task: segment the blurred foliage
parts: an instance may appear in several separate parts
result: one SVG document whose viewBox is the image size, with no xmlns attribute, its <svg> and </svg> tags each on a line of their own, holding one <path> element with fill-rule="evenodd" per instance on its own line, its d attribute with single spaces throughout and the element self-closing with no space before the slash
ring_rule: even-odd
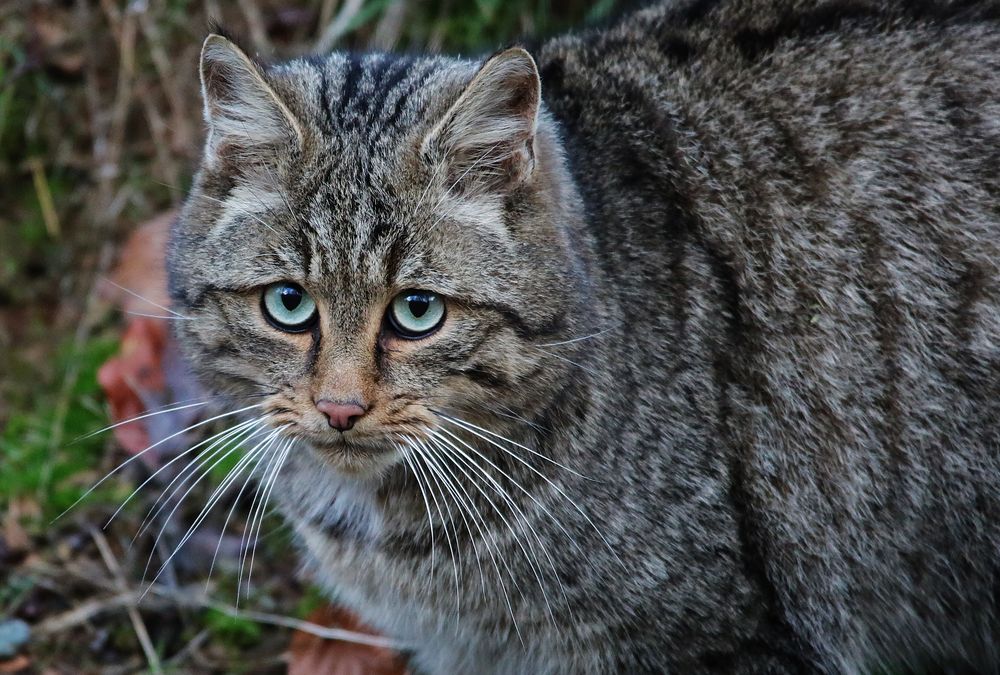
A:
<svg viewBox="0 0 1000 675">
<path fill-rule="evenodd" d="M 207 609 L 203 616 L 203 623 L 213 634 L 225 643 L 234 647 L 246 647 L 258 642 L 261 635 L 262 629 L 259 624 L 245 618 L 230 615 L 214 609 Z"/>
<path fill-rule="evenodd" d="M 71 359 L 79 373 L 63 396 L 65 411 L 61 420 L 56 397 L 13 391 L 12 395 L 24 396 L 23 404 L 16 406 L 0 435 L 0 454 L 4 459 L 4 469 L 0 473 L 0 502 L 31 497 L 38 506 L 31 524 L 43 527 L 79 499 L 84 491 L 79 477 L 94 475 L 95 458 L 104 445 L 103 439 L 88 434 L 107 425 L 107 416 L 102 406 L 102 396 L 96 380 L 96 370 L 117 348 L 117 341 L 108 337 L 94 337 L 84 343 L 79 350 L 65 344 L 55 359 L 55 372 L 67 372 Z M 36 373 L 16 370 L 25 364 L 18 363 L 12 376 L 34 383 L 37 387 L 57 391 L 61 383 L 40 381 Z M 94 497 L 105 495 L 110 499 L 121 494 L 121 489 L 112 489 L 113 484 Z"/>
</svg>

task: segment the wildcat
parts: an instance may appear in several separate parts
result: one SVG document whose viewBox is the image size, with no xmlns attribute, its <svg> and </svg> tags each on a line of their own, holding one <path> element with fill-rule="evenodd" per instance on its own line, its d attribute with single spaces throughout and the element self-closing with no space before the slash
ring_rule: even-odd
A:
<svg viewBox="0 0 1000 675">
<path fill-rule="evenodd" d="M 206 39 L 201 66 L 207 136 L 199 174 L 173 233 L 170 256 L 172 303 L 191 320 L 175 322 L 179 338 L 205 385 L 235 408 L 258 405 L 256 462 L 302 544 L 307 563 L 338 600 L 408 648 L 413 668 L 425 673 L 870 672 L 879 668 L 998 669 L 1000 576 L 1000 4 L 984 2 L 698 1 L 655 4 L 603 27 L 474 60 L 445 57 L 337 53 L 264 66 L 220 34 Z"/>
</svg>

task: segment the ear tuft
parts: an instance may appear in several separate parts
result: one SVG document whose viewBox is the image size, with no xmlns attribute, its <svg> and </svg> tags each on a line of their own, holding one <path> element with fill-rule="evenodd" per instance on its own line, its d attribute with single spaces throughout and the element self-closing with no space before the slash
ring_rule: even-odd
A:
<svg viewBox="0 0 1000 675">
<path fill-rule="evenodd" d="M 442 119 L 423 140 L 422 151 L 432 162 L 445 162 L 456 179 L 495 188 L 500 185 L 527 180 L 535 169 L 535 140 L 541 96 L 541 84 L 535 61 L 527 51 L 518 46 L 495 54 L 486 61 Z"/>
<path fill-rule="evenodd" d="M 291 143 L 301 148 L 302 130 L 297 120 L 268 82 L 262 68 L 231 40 L 214 32 L 206 38 L 201 52 L 200 71 L 205 120 L 208 126 L 208 137 L 206 143 L 206 161 L 213 162 L 222 156 L 234 153 L 242 157 L 260 155 L 264 150 Z"/>
</svg>

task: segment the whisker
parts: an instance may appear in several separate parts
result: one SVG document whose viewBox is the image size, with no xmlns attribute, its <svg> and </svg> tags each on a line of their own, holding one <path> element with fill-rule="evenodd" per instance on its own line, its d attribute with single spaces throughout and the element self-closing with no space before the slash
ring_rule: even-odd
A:
<svg viewBox="0 0 1000 675">
<path fill-rule="evenodd" d="M 208 590 L 215 564 L 221 547 L 223 536 L 234 513 L 246 489 L 252 480 L 255 472 L 259 465 L 258 461 L 248 474 L 230 509 L 220 531 L 220 535 L 213 556 L 208 576 L 206 580 L 206 591 Z M 235 472 L 234 481 L 242 472 L 244 467 L 251 463 L 252 457 L 249 454 L 242 459 L 232 471 Z M 294 439 L 289 439 L 289 443 L 292 443 Z"/>
<path fill-rule="evenodd" d="M 267 452 L 262 455 L 258 463 L 267 457 L 266 464 L 262 476 L 262 481 L 258 483 L 250 508 L 249 518 L 240 541 L 240 563 L 236 595 L 236 602 L 239 603 L 241 595 L 242 583 L 259 508 L 263 503 L 263 499 L 272 469 L 276 464 L 278 455 L 277 448 L 271 448 L 268 444 Z"/>
<path fill-rule="evenodd" d="M 121 504 L 105 523 L 103 527 L 105 530 L 122 510 L 144 487 L 163 471 L 201 446 L 244 426 L 249 423 L 245 422 L 222 432 L 217 433 L 182 452 L 160 467 L 148 477 L 137 487 L 132 492 Z"/>
<path fill-rule="evenodd" d="M 125 311 L 125 314 L 142 317 L 166 320 L 181 321 L 187 320 L 192 321 L 196 319 L 194 317 L 172 316 L 166 316 L 153 314 L 134 311 Z"/>
<path fill-rule="evenodd" d="M 492 461 L 481 452 L 463 439 L 443 427 L 438 430 L 449 436 L 453 441 L 437 435 L 438 441 L 447 442 L 454 450 L 459 450 L 454 444 L 454 440 L 473 453 L 510 482 L 530 499 L 556 524 L 571 543 L 582 554 L 586 553 L 575 540 L 575 539 L 550 510 L 509 474 Z"/>
<path fill-rule="evenodd" d="M 479 571 L 484 599 L 486 591 L 485 578 L 481 563 L 479 551 L 465 512 L 466 508 L 464 501 L 450 481 L 442 469 L 440 476 L 445 486 L 452 495 L 458 508 L 459 514 L 465 526 L 475 553 L 477 566 Z M 415 453 L 426 453 L 425 461 L 431 461 L 436 454 L 425 443 L 411 439 L 407 439 Z"/>
<path fill-rule="evenodd" d="M 449 522 L 452 518 L 451 510 L 445 497 L 444 489 L 441 486 L 429 465 L 425 461 L 424 465 L 428 473 L 427 485 L 442 522 L 442 527 L 444 531 L 446 543 L 449 549 L 453 565 L 454 583 L 456 598 L 456 615 L 460 621 L 460 593 L 458 568 L 455 549 L 458 545 L 458 541 L 457 532 L 455 535 L 455 546 L 454 548 L 448 530 L 448 526 Z M 441 501 L 444 502 L 448 510 L 449 518 L 446 520 L 436 495 L 431 485 L 431 478 L 441 491 Z M 452 528 L 454 532 L 454 525 L 452 521 Z M 418 453 L 417 457 L 421 457 Z"/>
<path fill-rule="evenodd" d="M 435 410 L 431 411 L 446 420 L 461 427 L 465 427 L 470 431 L 475 430 L 511 444 L 516 447 L 524 450 L 579 477 L 593 482 L 597 481 L 531 448 L 490 430 L 484 428 L 467 421 L 449 415 Z M 513 454 L 509 450 L 505 449 L 508 454 Z"/>
<path fill-rule="evenodd" d="M 540 477 L 573 506 L 576 511 L 582 516 L 598 535 L 623 568 L 627 570 L 625 564 L 600 530 L 578 504 L 573 500 L 557 485 L 546 476 L 519 456 L 490 438 L 470 428 L 458 424 L 454 418 L 444 417 L 441 418 L 451 422 L 488 442 L 509 455 Z M 488 459 L 456 435 L 442 427 L 442 431 L 472 450 L 486 461 L 492 464 Z M 519 488 L 535 500 L 523 487 Z"/>
<path fill-rule="evenodd" d="M 208 405 L 209 401 L 198 401 L 198 402 L 181 405 L 182 404 L 170 404 L 163 409 L 145 413 L 118 422 L 89 433 L 85 434 L 73 439 L 72 443 L 87 439 L 126 424 L 155 416 L 192 408 L 201 406 Z"/>
<path fill-rule="evenodd" d="M 586 340 L 601 336 L 613 330 L 613 328 L 609 328 L 584 336 L 551 343 L 532 345 L 537 348 L 541 348 L 552 347 L 571 344 Z"/>
<path fill-rule="evenodd" d="M 487 483 L 504 501 L 510 509 L 515 520 L 524 523 L 535 538 L 546 557 L 552 569 L 554 575 L 558 576 L 554 562 L 542 542 L 537 532 L 531 524 L 527 517 L 501 485 L 470 457 L 461 451 L 455 446 L 442 443 L 438 446 L 441 451 L 458 459 L 462 459 L 473 469 L 486 479 Z M 487 500 L 507 527 L 532 570 L 543 596 L 550 621 L 555 625 L 555 617 L 551 607 L 534 545 L 528 540 L 530 551 L 524 547 L 513 526 L 489 497 L 484 494 Z M 472 481 L 471 477 L 456 461 L 455 466 Z M 432 435 L 429 440 L 433 443 L 441 439 L 436 435 Z"/>
<path fill-rule="evenodd" d="M 432 575 L 435 568 L 435 540 L 433 520 L 430 507 L 429 501 L 425 492 L 423 484 L 414 464 L 414 460 L 404 448 L 400 447 L 400 451 L 401 456 L 408 467 L 413 474 L 425 504 L 425 508 L 431 541 L 431 561 Z M 403 441 L 409 443 L 409 438 L 402 435 Z"/>
<path fill-rule="evenodd" d="M 186 485 L 191 476 L 226 447 L 230 443 L 241 443 L 253 436 L 256 431 L 263 425 L 264 416 L 256 418 L 239 423 L 200 442 L 195 447 L 205 445 L 207 441 L 211 441 L 210 445 L 200 452 L 182 469 L 173 477 L 150 507 L 133 539 L 133 543 L 146 532 L 151 523 L 159 515 L 169 502 L 169 496 Z M 171 490 L 177 481 L 181 481 L 176 490 Z"/>
<path fill-rule="evenodd" d="M 520 632 L 506 586 L 503 580 L 503 575 L 497 562 L 498 554 L 513 583 L 517 587 L 516 579 L 502 555 L 498 546 L 484 530 L 486 522 L 471 496 L 454 474 L 448 470 L 449 474 L 455 479 L 453 484 L 457 486 L 465 496 L 466 502 L 469 506 L 469 514 L 486 547 L 496 574 L 514 629 L 523 645 L 523 638 Z M 433 454 L 429 446 L 420 444 L 424 451 L 424 456 L 427 457 Z M 475 481 L 471 480 L 472 484 L 483 494 L 482 490 Z M 517 588 L 518 592 L 524 597 L 519 588 Z"/>
<path fill-rule="evenodd" d="M 221 446 L 216 450 L 206 449 L 176 476 L 162 492 L 147 514 L 138 532 L 133 536 L 131 546 L 154 525 L 156 519 L 173 500 L 175 505 L 165 517 L 154 539 L 149 556 L 144 567 L 141 579 L 145 582 L 153 561 L 153 554 L 160 550 L 162 539 L 173 516 L 200 481 L 210 474 L 211 470 L 225 459 L 244 442 L 261 431 L 260 427 L 252 427 L 227 435 L 226 439 L 214 444 Z M 169 562 L 178 549 L 176 545 L 173 552 L 167 556 L 154 578 L 153 584 L 168 567 Z M 184 487 L 188 486 L 178 500 L 174 498 Z M 171 488 L 183 475 L 183 479 L 172 491 Z M 209 464 L 216 456 L 219 460 L 211 466 Z M 194 483 L 188 483 L 194 478 Z"/>
<path fill-rule="evenodd" d="M 546 351 L 545 350 L 533 345 L 526 345 L 538 350 L 542 355 L 552 357 L 574 366 L 598 378 L 599 374 L 591 368 L 558 354 Z"/>
<path fill-rule="evenodd" d="M 159 570 L 143 593 L 140 599 L 154 586 L 169 564 L 206 518 L 231 482 L 224 482 L 213 491 L 212 495 L 195 520 L 189 527 L 173 551 L 162 564 Z M 164 524 L 157 537 L 157 542 L 165 531 L 166 525 L 179 507 L 194 488 L 217 466 L 238 449 L 239 445 L 232 446 L 208 468 L 202 474 L 187 490 L 181 497 L 171 513 L 166 516 Z M 250 454 L 256 452 L 258 448 L 270 442 L 282 428 L 274 429 L 273 431 L 252 450 Z M 145 580 L 145 572 L 142 579 Z"/>
<path fill-rule="evenodd" d="M 237 410 L 221 414 L 191 425 L 171 434 L 149 446 L 140 452 L 130 457 L 109 472 L 95 483 L 65 510 L 53 519 L 53 523 L 62 517 L 81 502 L 109 478 L 123 469 L 131 463 L 150 451 L 169 440 L 194 429 L 224 418 L 244 412 L 251 409 L 259 407 L 263 404 L 254 404 Z"/>
<path fill-rule="evenodd" d="M 170 308 L 157 303 L 156 302 L 145 297 L 136 292 L 121 285 L 104 276 L 103 280 L 121 290 L 147 303 L 156 308 L 161 309 L 174 316 L 184 319 L 191 319 Z"/>
<path fill-rule="evenodd" d="M 260 533 L 266 513 L 267 505 L 269 501 L 279 474 L 287 458 L 291 445 L 291 439 L 288 439 L 280 451 L 276 466 L 272 475 L 269 486 L 265 495 L 260 516 L 258 520 L 257 530 L 251 552 L 247 576 L 247 597 L 249 597 L 252 574 L 255 558 L 256 549 L 260 538 Z"/>
</svg>

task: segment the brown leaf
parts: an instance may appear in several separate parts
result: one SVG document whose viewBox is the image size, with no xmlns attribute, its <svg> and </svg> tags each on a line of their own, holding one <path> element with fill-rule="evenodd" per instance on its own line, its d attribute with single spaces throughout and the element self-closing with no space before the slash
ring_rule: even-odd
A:
<svg viewBox="0 0 1000 675">
<path fill-rule="evenodd" d="M 117 423 L 143 414 L 148 409 L 150 401 L 170 402 L 171 397 L 168 391 L 164 362 L 168 340 L 168 320 L 129 314 L 119 353 L 103 364 L 98 373 L 98 380 L 110 404 L 112 422 Z M 119 263 L 112 276 L 115 285 L 107 284 L 101 291 L 127 311 L 161 316 L 166 315 L 169 301 L 166 287 L 165 252 L 170 224 L 175 216 L 175 212 L 167 212 L 151 220 L 136 230 L 123 247 Z M 149 427 L 143 419 L 116 427 L 113 432 L 119 444 L 134 454 L 150 446 Z"/>
<path fill-rule="evenodd" d="M 151 394 L 162 394 L 165 387 L 165 376 L 162 365 L 167 336 L 165 323 L 160 320 L 135 316 L 129 323 L 123 336 L 119 353 L 103 364 L 99 370 L 97 378 L 110 404 L 112 419 L 115 423 L 143 414 L 147 407 L 143 397 Z M 139 452 L 149 446 L 149 437 L 145 424 L 140 420 L 115 427 L 114 432 L 117 441 L 126 449 L 132 452 Z"/>
<path fill-rule="evenodd" d="M 155 217 L 138 228 L 130 237 L 121 250 L 118 265 L 112 275 L 112 281 L 136 295 L 109 285 L 101 290 L 104 294 L 120 304 L 125 311 L 161 315 L 168 314 L 156 305 L 169 306 L 169 299 L 167 288 L 165 258 L 170 226 L 177 214 L 173 211 L 167 211 Z"/>
<path fill-rule="evenodd" d="M 293 635 L 289 651 L 289 675 L 313 675 L 319 673 L 327 675 L 404 675 L 408 673 L 404 659 L 394 652 L 383 648 L 334 640 L 328 640 L 297 630 Z M 354 615 L 341 608 L 326 606 L 318 609 L 309 615 L 308 621 L 322 625 L 375 635 L 371 629 L 361 624 Z"/>
<path fill-rule="evenodd" d="M 16 673 L 24 671 L 31 666 L 31 661 L 27 656 L 21 655 L 5 661 L 0 661 L 0 673 Z"/>
</svg>

